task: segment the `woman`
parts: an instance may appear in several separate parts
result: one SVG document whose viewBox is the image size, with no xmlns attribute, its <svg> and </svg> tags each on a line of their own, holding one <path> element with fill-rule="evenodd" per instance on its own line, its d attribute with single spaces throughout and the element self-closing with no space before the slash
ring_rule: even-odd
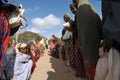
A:
<svg viewBox="0 0 120 80">
<path fill-rule="evenodd" d="M 31 59 L 30 55 L 26 54 L 27 52 L 27 44 L 23 43 L 19 43 L 18 45 L 17 43 L 15 50 L 16 48 L 16 55 L 14 69 L 14 73 L 13 80 L 29 80 L 31 73 L 33 63 Z"/>
<path fill-rule="evenodd" d="M 52 56 L 52 51 L 55 46 L 55 35 L 53 35 L 51 36 L 50 47 L 50 52 Z"/>
<path fill-rule="evenodd" d="M 1 66 L 0 71 L 0 79 L 4 79 L 5 77 L 3 71 L 1 69 L 2 67 L 4 71 L 4 67 L 6 64 L 6 60 L 7 62 L 6 57 L 6 52 L 10 39 L 10 29 L 11 25 L 10 27 L 9 22 L 8 20 L 13 11 L 15 11 L 17 7 L 16 5 L 12 3 L 7 0 L 0 0 L 0 68 Z M 13 27 L 17 27 L 21 24 L 17 24 Z"/>
<path fill-rule="evenodd" d="M 65 23 L 63 24 L 63 26 L 64 27 L 62 31 L 62 40 L 64 44 L 64 48 L 65 48 L 65 58 L 66 60 L 65 60 L 65 63 L 67 66 L 70 66 L 70 63 L 69 62 L 71 61 L 69 60 L 70 51 L 69 51 L 70 50 L 70 43 L 72 38 L 72 27 L 71 27 L 72 26 L 72 19 L 70 18 L 70 15 L 68 13 L 64 14 L 63 19 L 64 19 Z M 66 31 L 70 31 L 71 32 L 71 36 L 69 37 L 68 38 L 66 37 L 64 40 L 64 38 Z M 67 39 L 66 38 L 67 38 Z"/>
<path fill-rule="evenodd" d="M 50 48 L 51 56 L 56 57 L 54 58 L 59 58 L 59 53 L 58 49 L 59 45 L 57 41 L 57 37 L 56 39 L 55 35 L 52 35 L 51 37 Z"/>
<path fill-rule="evenodd" d="M 33 61 L 32 70 L 32 74 L 33 72 L 36 67 L 37 55 L 35 51 L 37 50 L 36 46 L 37 47 L 34 41 L 29 41 L 27 48 L 28 46 L 27 50 L 28 48 L 27 52 L 28 51 L 27 53 L 31 56 L 32 63 Z M 38 51 L 39 51 L 39 50 L 38 49 Z"/>
<path fill-rule="evenodd" d="M 76 19 L 77 15 L 76 13 L 77 11 L 77 1 L 72 4 L 70 4 L 70 8 L 72 12 L 75 16 L 75 21 L 73 21 L 72 30 L 73 28 L 73 39 L 71 45 L 72 43 L 72 46 L 70 50 L 70 63 L 72 67 L 76 70 L 76 75 L 75 73 L 76 77 L 86 78 L 85 77 L 85 73 L 83 59 L 79 44 L 78 37 L 77 24 L 76 25 L 77 21 Z"/>
<path fill-rule="evenodd" d="M 86 80 L 92 80 L 94 79 L 95 69 L 99 56 L 98 53 L 100 45 L 100 41 L 102 38 L 102 33 L 103 35 L 102 30 L 103 32 L 102 27 L 102 25 L 100 17 L 98 15 L 93 7 L 89 2 L 88 0 L 79 0 L 79 2 L 77 8 L 77 25 L 78 33 L 78 37 L 80 44 L 79 43 L 81 51 L 83 56 L 85 68 L 85 71 L 88 79 Z"/>
</svg>

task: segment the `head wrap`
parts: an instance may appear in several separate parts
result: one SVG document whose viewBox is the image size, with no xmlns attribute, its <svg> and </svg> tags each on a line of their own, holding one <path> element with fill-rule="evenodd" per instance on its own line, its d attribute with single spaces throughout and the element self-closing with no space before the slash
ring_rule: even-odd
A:
<svg viewBox="0 0 120 80">
<path fill-rule="evenodd" d="M 27 47 L 27 44 L 25 43 L 20 43 L 18 47 L 19 48 L 23 48 Z"/>
<path fill-rule="evenodd" d="M 64 15 L 65 18 L 70 18 L 70 14 L 67 13 L 65 14 Z"/>
</svg>

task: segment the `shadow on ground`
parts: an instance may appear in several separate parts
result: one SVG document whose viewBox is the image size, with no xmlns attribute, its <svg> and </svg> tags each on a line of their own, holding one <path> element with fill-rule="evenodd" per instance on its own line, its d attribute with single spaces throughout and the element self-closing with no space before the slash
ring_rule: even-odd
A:
<svg viewBox="0 0 120 80">
<path fill-rule="evenodd" d="M 74 71 L 73 70 L 67 71 L 65 70 L 69 69 L 64 65 L 64 62 L 56 58 L 52 57 L 50 58 L 50 62 L 52 66 L 52 68 L 56 71 L 52 72 L 54 71 L 49 71 L 47 72 L 48 76 L 48 79 L 46 80 L 79 80 L 81 79 L 77 79 L 74 75 Z"/>
</svg>

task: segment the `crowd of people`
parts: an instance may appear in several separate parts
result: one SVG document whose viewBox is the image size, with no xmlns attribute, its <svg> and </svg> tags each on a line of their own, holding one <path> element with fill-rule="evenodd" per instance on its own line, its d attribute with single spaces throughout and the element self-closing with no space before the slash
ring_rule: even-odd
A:
<svg viewBox="0 0 120 80">
<path fill-rule="evenodd" d="M 61 38 L 57 38 L 54 34 L 51 37 L 49 50 L 50 48 L 50 55 L 56 58 L 63 60 L 68 68 L 69 72 L 71 67 L 72 68 L 76 71 L 75 76 L 78 77 L 88 80 L 120 80 L 120 62 L 119 64 L 120 58 L 120 21 L 119 19 L 120 15 L 119 6 L 120 8 L 119 1 L 115 0 L 102 0 L 102 19 L 101 19 L 89 0 L 72 0 L 72 3 L 69 5 L 70 9 L 74 16 L 74 20 L 73 18 L 72 20 L 69 13 L 65 13 L 63 17 L 63 18 L 65 22 L 63 25 L 62 35 Z M 34 41 L 30 41 L 26 43 L 17 43 L 17 42 L 12 45 L 12 49 L 7 48 L 10 41 L 10 36 L 14 34 L 22 25 L 22 23 L 18 22 L 13 23 L 15 24 L 10 24 L 10 20 L 13 13 L 14 12 L 18 13 L 16 14 L 21 14 L 20 8 L 22 10 L 21 6 L 18 6 L 12 3 L 8 2 L 8 0 L 0 0 L 0 80 L 8 80 L 12 79 L 15 80 L 28 80 L 36 67 L 36 62 L 40 57 L 42 53 L 43 56 L 44 52 L 44 48 L 45 49 L 42 44 L 37 43 Z M 48 44 L 44 46 L 48 49 Z"/>
<path fill-rule="evenodd" d="M 44 55 L 44 51 L 45 49 L 43 43 L 38 42 L 37 44 L 34 40 L 32 40 L 27 42 L 22 43 L 17 41 L 17 38 L 15 41 L 14 39 L 11 45 L 10 43 L 10 36 L 12 36 L 18 31 L 21 29 L 22 29 L 27 26 L 27 22 L 26 25 L 23 25 L 21 20 L 23 17 L 23 20 L 27 21 L 23 14 L 24 13 L 24 9 L 23 9 L 21 4 L 19 5 L 16 4 L 11 1 L 7 0 L 0 0 L 0 80 L 29 80 L 30 77 L 37 65 L 36 64 L 37 60 L 39 59 L 41 55 Z"/>
<path fill-rule="evenodd" d="M 90 0 L 72 0 L 72 2 L 69 6 L 71 11 L 74 15 L 74 19 L 71 19 L 69 13 L 65 13 L 63 17 L 63 18 L 65 22 L 63 25 L 62 35 L 61 40 L 63 41 L 64 45 L 65 58 L 65 63 L 66 65 L 71 67 L 76 70 L 75 76 L 80 77 L 86 80 L 120 80 L 120 64 L 118 63 L 120 58 L 120 38 L 119 34 L 120 32 L 120 28 L 118 28 L 119 24 L 119 12 L 117 12 L 118 8 L 120 7 L 119 5 L 119 1 L 115 1 L 111 0 L 110 1 L 106 0 L 102 0 L 102 20 L 92 5 L 89 1 Z M 72 32 L 72 36 L 71 34 Z"/>
<path fill-rule="evenodd" d="M 29 80 L 30 78 L 30 77 L 34 71 L 34 70 L 37 66 L 36 63 L 39 59 L 40 57 L 44 55 L 44 53 L 45 47 L 40 45 L 42 44 L 38 42 L 37 44 L 34 40 L 31 40 L 27 42 L 25 43 L 26 42 L 22 42 L 14 44 L 14 41 L 12 45 L 11 43 L 11 46 L 9 46 L 6 56 L 7 56 L 7 60 L 6 71 L 6 76 L 5 76 L 7 80 Z M 44 51 L 43 49 L 44 47 Z"/>
</svg>

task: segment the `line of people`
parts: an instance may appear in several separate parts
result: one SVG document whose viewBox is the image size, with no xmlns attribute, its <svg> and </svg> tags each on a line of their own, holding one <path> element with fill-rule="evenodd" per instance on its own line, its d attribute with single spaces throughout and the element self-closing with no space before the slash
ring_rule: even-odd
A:
<svg viewBox="0 0 120 80">
<path fill-rule="evenodd" d="M 68 13 L 64 14 L 63 18 L 65 22 L 63 25 L 64 27 L 62 31 L 62 36 L 61 38 L 64 43 L 65 52 L 65 56 L 66 60 L 65 61 L 66 65 L 71 67 L 75 69 L 76 71 L 75 75 L 78 77 L 80 77 L 87 80 L 119 80 L 120 78 L 120 64 L 118 63 L 120 55 L 119 35 L 120 31 L 118 27 L 119 23 L 120 20 L 118 19 L 119 15 L 117 13 L 117 10 L 119 6 L 119 1 L 115 1 L 109 0 L 111 1 L 103 0 L 102 1 L 102 8 L 103 20 L 101 20 L 101 19 L 92 5 L 88 0 L 72 0 L 72 4 L 69 5 L 70 9 L 75 16 L 73 21 Z M 117 30 L 114 28 L 115 26 L 117 29 Z M 114 66 L 112 65 L 113 63 L 114 65 Z M 114 17 L 114 21 L 113 19 Z M 72 32 L 72 36 L 71 34 Z"/>
<path fill-rule="evenodd" d="M 41 53 L 39 49 L 39 45 L 37 44 L 33 41 L 29 41 L 28 43 L 18 43 L 14 46 L 16 47 L 10 47 L 10 49 L 8 49 L 7 54 L 7 58 L 8 62 L 7 60 L 6 71 L 6 76 L 7 80 L 12 80 L 10 79 L 15 80 L 29 80 L 30 78 L 30 77 L 34 71 L 34 70 L 37 66 L 36 63 L 38 59 L 39 59 L 41 54 L 43 55 L 45 53 Z"/>
<path fill-rule="evenodd" d="M 36 62 L 40 57 L 40 56 L 44 54 L 44 48 L 43 44 L 38 43 L 36 44 L 32 41 L 31 40 L 28 44 L 22 43 L 17 43 L 17 42 L 12 46 L 9 45 L 10 41 L 10 37 L 14 35 L 15 33 L 21 29 L 22 29 L 27 26 L 27 19 L 23 16 L 24 10 L 21 4 L 19 5 L 14 2 L 15 1 L 7 0 L 0 0 L 0 80 L 10 80 L 11 78 L 15 78 L 12 80 L 28 80 L 31 74 L 34 70 L 36 67 Z M 23 25 L 22 21 L 25 20 L 25 25 Z M 16 42 L 17 40 L 17 35 L 16 37 Z M 9 46 L 11 47 L 9 50 Z M 24 20 L 21 20 L 22 19 Z"/>
<path fill-rule="evenodd" d="M 50 49 L 50 55 L 56 58 L 58 58 L 62 60 L 62 49 L 61 51 L 62 47 L 62 43 L 63 45 L 62 41 L 53 34 L 51 37 L 50 41 L 49 45 L 50 43 L 49 51 Z"/>
</svg>

